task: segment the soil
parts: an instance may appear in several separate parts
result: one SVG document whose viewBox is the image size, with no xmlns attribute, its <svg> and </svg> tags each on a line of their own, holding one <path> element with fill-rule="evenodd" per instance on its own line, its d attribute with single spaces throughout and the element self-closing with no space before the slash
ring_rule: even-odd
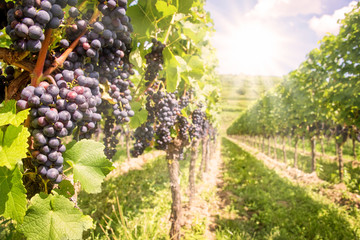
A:
<svg viewBox="0 0 360 240">
<path fill-rule="evenodd" d="M 186 229 L 191 229 L 193 225 L 197 223 L 197 221 L 202 219 L 206 219 L 206 227 L 204 235 L 203 235 L 205 239 L 211 240 L 215 239 L 216 217 L 220 214 L 223 204 L 219 195 L 219 186 L 222 186 L 222 166 L 220 142 L 216 148 L 216 149 L 209 162 L 209 170 L 207 173 L 203 173 L 201 183 L 197 183 L 196 188 L 196 194 L 191 211 L 188 207 L 187 204 L 183 204 L 183 220 L 184 218 L 183 227 Z M 217 192 L 215 196 L 207 194 L 213 191 Z"/>
</svg>

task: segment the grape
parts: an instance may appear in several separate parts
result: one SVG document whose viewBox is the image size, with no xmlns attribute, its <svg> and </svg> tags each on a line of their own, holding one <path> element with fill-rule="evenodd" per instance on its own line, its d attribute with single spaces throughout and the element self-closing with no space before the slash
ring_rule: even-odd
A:
<svg viewBox="0 0 360 240">
<path fill-rule="evenodd" d="M 23 110 L 29 107 L 28 104 L 28 102 L 24 100 L 21 100 L 21 99 L 17 101 L 17 108 L 21 110 Z"/>
<path fill-rule="evenodd" d="M 52 181 L 56 180 L 58 178 L 59 174 L 58 170 L 54 168 L 51 168 L 47 171 L 46 176 L 46 177 Z"/>
<path fill-rule="evenodd" d="M 39 86 L 35 88 L 34 93 L 36 95 L 40 97 L 41 96 L 46 92 L 45 88 L 41 86 Z"/>
<path fill-rule="evenodd" d="M 40 50 L 42 46 L 41 41 L 39 40 L 33 40 L 31 39 L 27 41 L 27 50 L 31 52 L 36 52 L 40 51 Z"/>
<path fill-rule="evenodd" d="M 50 110 L 50 107 L 46 106 L 39 106 L 41 107 L 37 108 L 37 113 L 38 111 L 39 116 L 45 116 L 46 112 Z"/>
<path fill-rule="evenodd" d="M 69 121 L 70 121 L 71 117 L 70 113 L 67 111 L 61 111 L 61 113 L 60 111 L 58 115 L 59 117 L 59 121 L 63 123 L 65 123 Z"/>
<path fill-rule="evenodd" d="M 41 146 L 45 145 L 46 143 L 47 145 L 47 140 L 45 136 L 43 134 L 39 133 L 38 133 L 34 135 L 34 138 L 35 142 Z"/>
<path fill-rule="evenodd" d="M 50 138 L 48 142 L 49 147 L 53 148 L 57 148 L 60 144 L 60 140 L 56 138 Z"/>
<path fill-rule="evenodd" d="M 48 12 L 44 10 L 41 10 L 37 12 L 36 17 L 36 21 L 42 24 L 47 24 L 50 20 L 50 16 Z"/>
<path fill-rule="evenodd" d="M 36 95 L 32 95 L 28 100 L 28 105 L 31 107 L 38 107 L 40 104 L 40 98 L 37 96 Z"/>
<path fill-rule="evenodd" d="M 70 45 L 68 41 L 69 40 L 63 39 L 61 40 L 60 41 L 60 46 L 63 48 L 68 48 Z"/>
<path fill-rule="evenodd" d="M 42 176 L 46 176 L 48 168 L 42 165 L 38 167 L 37 172 L 38 174 Z"/>
<path fill-rule="evenodd" d="M 60 18 L 60 19 L 64 17 L 64 13 L 60 5 L 56 4 L 53 4 L 51 8 L 51 13 L 52 13 L 54 17 L 56 17 Z"/>
<path fill-rule="evenodd" d="M 54 97 L 56 97 L 59 93 L 59 89 L 56 85 L 52 84 L 50 84 L 47 89 L 47 92 L 53 96 Z"/>
<path fill-rule="evenodd" d="M 47 159 L 47 157 L 43 154 L 38 154 L 36 158 L 36 159 L 39 164 L 43 164 L 46 163 Z"/>
<path fill-rule="evenodd" d="M 41 103 L 47 106 L 53 103 L 53 98 L 50 94 L 46 93 L 40 96 L 42 97 L 40 99 Z"/>
<path fill-rule="evenodd" d="M 28 26 L 22 23 L 18 23 L 20 24 L 17 24 L 15 28 L 15 32 L 17 35 L 18 36 L 21 38 L 25 37 L 27 36 L 29 32 L 29 28 L 27 27 Z"/>
<path fill-rule="evenodd" d="M 57 109 L 51 109 L 45 113 L 46 120 L 51 123 L 54 123 L 58 121 L 59 120 L 59 116 L 57 111 L 54 111 Z"/>
<path fill-rule="evenodd" d="M 80 13 L 78 9 L 76 7 L 72 7 L 69 9 L 69 13 L 70 17 L 74 18 L 78 17 Z"/>
<path fill-rule="evenodd" d="M 53 126 L 51 125 L 47 125 L 49 126 L 45 126 L 43 130 L 44 135 L 48 137 L 52 137 L 55 136 L 55 130 Z"/>
</svg>

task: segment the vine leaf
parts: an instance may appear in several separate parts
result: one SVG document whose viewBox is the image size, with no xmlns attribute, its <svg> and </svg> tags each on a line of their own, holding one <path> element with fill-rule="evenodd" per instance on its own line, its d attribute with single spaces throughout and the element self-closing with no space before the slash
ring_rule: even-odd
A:
<svg viewBox="0 0 360 240">
<path fill-rule="evenodd" d="M 27 201 L 26 198 L 26 191 L 23 185 L 22 180 L 22 174 L 17 166 L 14 170 L 10 170 L 5 167 L 0 167 L 0 187 L 1 191 L 0 198 L 0 214 L 6 218 L 11 218 L 15 220 L 19 223 L 22 222 L 26 212 Z"/>
<path fill-rule="evenodd" d="M 1 104 L 0 105 L 0 126 L 11 124 L 15 126 L 18 126 L 25 121 L 29 113 L 29 109 L 28 109 L 21 111 L 17 114 L 16 105 L 16 101 L 14 100 L 9 100 L 11 101 L 6 101 Z"/>
<path fill-rule="evenodd" d="M 181 79 L 180 73 L 181 73 L 180 65 L 177 59 L 167 47 L 163 52 L 164 59 L 166 67 L 166 88 L 168 92 L 172 92 L 175 91 Z"/>
<path fill-rule="evenodd" d="M 20 126 L 16 127 L 12 125 L 0 128 L 0 167 L 5 166 L 10 169 L 13 169 L 17 163 L 17 162 L 26 157 L 26 154 L 28 146 L 28 139 L 30 134 L 24 126 Z"/>
<path fill-rule="evenodd" d="M 41 193 L 34 196 L 31 200 L 30 205 L 24 219 L 23 224 L 19 226 L 19 231 L 23 233 L 29 240 L 47 239 L 51 240 L 60 239 L 82 239 L 83 231 L 92 227 L 92 220 L 89 216 L 83 215 L 81 211 L 75 208 L 73 203 L 62 195 L 48 195 L 44 193 Z"/>
<path fill-rule="evenodd" d="M 146 109 L 142 107 L 141 103 L 137 102 L 132 102 L 131 105 L 132 109 L 135 113 L 135 115 L 131 118 L 130 127 L 134 129 L 141 126 L 142 124 L 146 122 L 148 113 Z"/>
<path fill-rule="evenodd" d="M 86 192 L 91 193 L 97 193 L 101 192 L 101 184 L 106 175 L 113 169 L 112 164 L 106 157 L 104 153 L 104 145 L 98 142 L 91 140 L 83 140 L 78 142 L 72 142 L 67 145 L 67 150 L 64 154 L 64 158 L 67 163 L 73 168 L 74 180 L 79 181 Z"/>
<path fill-rule="evenodd" d="M 163 14 L 163 18 L 164 17 L 174 14 L 176 11 L 177 13 L 177 8 L 173 5 L 169 4 L 164 1 L 157 1 L 155 5 L 156 9 Z"/>
<path fill-rule="evenodd" d="M 66 197 L 66 198 L 70 198 L 71 197 L 75 194 L 75 190 L 73 184 L 68 180 L 64 180 L 59 184 L 58 185 L 59 189 L 54 189 L 52 190 L 56 192 L 60 195 L 62 195 Z"/>
</svg>

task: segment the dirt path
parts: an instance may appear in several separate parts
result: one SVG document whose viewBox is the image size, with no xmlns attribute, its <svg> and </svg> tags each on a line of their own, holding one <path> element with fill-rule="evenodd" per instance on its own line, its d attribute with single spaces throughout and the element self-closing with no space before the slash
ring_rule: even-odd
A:
<svg viewBox="0 0 360 240">
<path fill-rule="evenodd" d="M 269 157 L 262 153 L 257 149 L 245 144 L 234 138 L 228 137 L 229 139 L 237 144 L 257 158 L 257 159 L 262 160 L 265 165 L 270 169 L 274 170 L 281 176 L 288 179 L 294 183 L 299 185 L 303 187 L 310 187 L 317 190 L 317 192 L 340 206 L 344 206 L 349 209 L 355 206 L 355 207 L 360 208 L 360 196 L 351 192 L 347 191 L 345 184 L 331 184 L 318 178 L 315 172 L 310 174 L 309 173 L 305 173 L 298 169 L 288 166 L 285 163 L 279 162 Z"/>
<path fill-rule="evenodd" d="M 186 204 L 183 205 L 184 227 L 187 229 L 191 229 L 192 225 L 197 221 L 201 219 L 206 219 L 206 227 L 205 232 L 203 236 L 207 239 L 211 240 L 216 239 L 215 237 L 216 217 L 219 213 L 220 199 L 217 193 L 218 189 L 218 185 L 222 183 L 222 170 L 221 147 L 220 141 L 217 145 L 216 150 L 209 162 L 209 173 L 204 173 L 202 182 L 197 183 L 196 188 L 196 195 L 191 212 Z"/>
<path fill-rule="evenodd" d="M 116 168 L 108 174 L 106 178 L 107 179 L 124 174 L 132 170 L 138 170 L 142 169 L 142 167 L 147 161 L 147 160 L 156 158 L 160 156 L 165 155 L 165 151 L 152 151 L 148 153 L 147 153 L 136 158 L 131 158 L 130 161 L 120 162 L 116 162 L 112 165 Z"/>
</svg>

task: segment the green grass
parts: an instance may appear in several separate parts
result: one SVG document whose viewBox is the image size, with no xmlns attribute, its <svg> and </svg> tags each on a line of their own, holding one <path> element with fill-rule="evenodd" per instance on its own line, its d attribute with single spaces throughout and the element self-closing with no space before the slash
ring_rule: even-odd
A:
<svg viewBox="0 0 360 240">
<path fill-rule="evenodd" d="M 321 156 L 319 151 L 317 152 L 316 161 L 316 170 L 317 176 L 321 179 L 330 183 L 335 184 L 340 183 L 340 180 L 338 170 L 338 162 L 334 160 Z M 352 161 L 344 159 L 344 181 L 349 191 L 356 193 L 360 193 L 360 182 L 359 178 L 360 174 L 360 167 L 352 167 Z M 302 141 L 300 141 L 298 145 L 298 161 L 297 168 L 307 173 L 311 173 L 311 156 L 304 154 L 303 153 Z M 289 149 L 287 143 L 286 154 L 287 159 L 286 164 L 290 166 L 294 166 L 294 152 L 293 148 Z M 277 149 L 277 157 L 278 161 L 283 162 L 283 158 L 282 143 L 278 142 Z M 269 157 L 274 157 L 274 150 L 273 143 L 271 140 L 270 146 L 270 150 L 271 156 Z M 264 149 L 264 153 L 268 155 L 268 147 L 267 140 L 265 140 Z M 327 147 L 333 143 L 325 142 L 323 145 Z M 307 152 L 311 151 L 307 147 L 311 148 L 305 144 L 305 151 Z M 345 146 L 343 149 L 350 148 L 350 146 Z"/>
<path fill-rule="evenodd" d="M 88 194 L 82 191 L 79 196 L 79 205 L 85 214 L 90 214 L 97 224 L 95 229 L 87 233 L 86 238 L 91 239 L 107 239 L 106 234 L 113 239 L 139 240 L 146 239 L 169 239 L 168 235 L 170 227 L 169 219 L 171 203 L 171 196 L 169 180 L 165 157 L 161 157 L 154 159 L 149 159 L 141 170 L 132 170 L 125 174 L 115 177 L 109 179 L 103 183 L 103 191 L 98 194 Z M 203 237 L 208 219 L 195 217 L 189 229 L 183 229 L 184 239 L 206 239 Z M 184 194 L 188 185 L 188 178 L 189 160 L 180 161 L 181 175 L 182 200 L 183 204 L 188 201 L 187 196 Z M 216 191 L 210 188 L 207 192 L 202 193 L 208 198 L 208 201 L 212 201 L 212 197 Z"/>
<path fill-rule="evenodd" d="M 345 210 L 334 205 L 319 195 L 312 193 L 310 190 L 293 185 L 291 182 L 278 176 L 275 172 L 265 167 L 263 163 L 250 155 L 235 144 L 223 138 L 222 155 L 224 162 L 224 185 L 223 190 L 230 199 L 230 203 L 227 208 L 228 214 L 218 217 L 217 239 L 333 239 L 355 239 L 360 238 L 358 210 L 355 217 L 349 215 Z"/>
</svg>

